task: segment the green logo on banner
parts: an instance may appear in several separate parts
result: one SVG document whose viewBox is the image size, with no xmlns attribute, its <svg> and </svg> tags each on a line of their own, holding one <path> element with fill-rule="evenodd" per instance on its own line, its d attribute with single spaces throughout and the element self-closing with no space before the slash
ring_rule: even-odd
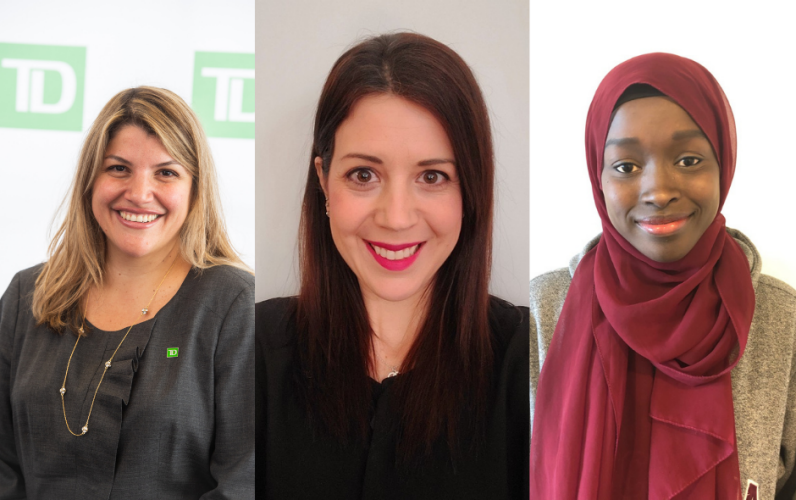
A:
<svg viewBox="0 0 796 500">
<path fill-rule="evenodd" d="M 86 52 L 86 47 L 55 46 L 0 43 L 0 127 L 15 128 L 81 131 L 82 127 Z"/>
<path fill-rule="evenodd" d="M 179 348 L 173 347 L 175 348 L 167 348 L 167 358 L 179 357 L 178 356 L 178 352 Z"/>
<path fill-rule="evenodd" d="M 254 100 L 255 90 L 254 86 L 255 68 L 254 54 L 202 52 L 195 52 L 193 99 L 192 107 L 201 120 L 207 135 L 211 137 L 254 138 Z"/>
</svg>

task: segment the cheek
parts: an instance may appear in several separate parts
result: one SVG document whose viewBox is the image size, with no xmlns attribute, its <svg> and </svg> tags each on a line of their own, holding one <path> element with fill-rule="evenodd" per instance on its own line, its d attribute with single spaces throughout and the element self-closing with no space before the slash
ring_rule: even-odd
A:
<svg viewBox="0 0 796 500">
<path fill-rule="evenodd" d="M 698 190 L 693 197 L 701 202 L 707 218 L 712 222 L 718 212 L 720 201 L 720 188 L 718 175 L 713 176 L 706 176 L 703 182 L 699 183 Z"/>
<path fill-rule="evenodd" d="M 113 183 L 103 179 L 100 177 L 93 183 L 91 191 L 91 203 L 92 209 L 95 219 L 101 220 L 109 208 L 109 204 L 118 196 L 115 195 L 116 191 L 113 187 Z"/>
<path fill-rule="evenodd" d="M 613 225 L 616 227 L 617 223 L 621 218 L 621 214 L 624 210 L 626 203 L 626 201 L 621 189 L 617 189 L 617 185 L 609 180 L 604 180 L 602 184 L 603 194 L 608 215 Z"/>
<path fill-rule="evenodd" d="M 333 233 L 340 237 L 355 236 L 357 232 L 368 219 L 373 210 L 374 202 L 374 197 L 365 195 L 356 195 L 344 190 L 333 190 L 329 192 L 329 218 Z"/>
<path fill-rule="evenodd" d="M 451 252 L 458 240 L 461 231 L 463 210 L 461 194 L 458 190 L 449 195 L 441 197 L 428 204 L 425 211 L 426 215 L 426 219 L 433 232 L 445 241 L 445 247 Z"/>
<path fill-rule="evenodd" d="M 168 210 L 183 217 L 187 216 L 190 207 L 191 197 L 191 184 L 172 184 L 161 189 L 158 197 L 161 204 Z"/>
</svg>

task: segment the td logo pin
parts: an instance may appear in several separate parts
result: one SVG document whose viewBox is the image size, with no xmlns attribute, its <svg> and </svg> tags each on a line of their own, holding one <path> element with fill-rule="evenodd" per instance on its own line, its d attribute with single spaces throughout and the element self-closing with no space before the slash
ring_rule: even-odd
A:
<svg viewBox="0 0 796 500">
<path fill-rule="evenodd" d="M 179 349 L 180 348 L 174 347 L 170 348 L 167 348 L 167 358 L 173 358 L 178 357 L 178 353 Z"/>
</svg>

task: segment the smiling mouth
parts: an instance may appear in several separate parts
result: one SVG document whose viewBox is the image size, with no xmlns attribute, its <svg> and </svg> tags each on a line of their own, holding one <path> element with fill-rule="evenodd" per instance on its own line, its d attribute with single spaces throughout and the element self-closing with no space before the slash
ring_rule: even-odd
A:
<svg viewBox="0 0 796 500">
<path fill-rule="evenodd" d="M 369 242 L 368 243 L 377 255 L 390 261 L 397 261 L 406 259 L 414 255 L 419 249 L 421 244 L 419 243 L 397 250 L 390 250 Z"/>
<path fill-rule="evenodd" d="M 151 222 L 162 216 L 162 214 L 136 214 L 120 210 L 117 210 L 117 213 L 125 220 L 130 222 L 134 222 L 145 223 Z"/>
<path fill-rule="evenodd" d="M 640 228 L 649 234 L 655 236 L 669 236 L 675 233 L 683 227 L 687 223 L 691 216 L 691 214 L 687 215 L 665 216 L 653 217 L 637 220 L 636 223 Z"/>
<path fill-rule="evenodd" d="M 390 244 L 378 242 L 373 242 L 365 240 L 364 242 L 366 247 L 378 264 L 389 271 L 403 271 L 407 269 L 414 263 L 426 242 L 418 242 L 403 244 Z"/>
</svg>

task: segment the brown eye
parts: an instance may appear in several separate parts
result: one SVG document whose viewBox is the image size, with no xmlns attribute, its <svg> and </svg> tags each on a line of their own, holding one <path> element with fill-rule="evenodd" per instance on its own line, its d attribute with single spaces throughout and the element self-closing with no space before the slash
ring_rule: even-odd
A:
<svg viewBox="0 0 796 500">
<path fill-rule="evenodd" d="M 365 185 L 370 185 L 377 181 L 377 178 L 373 171 L 367 168 L 357 168 L 350 171 L 346 174 L 346 178 L 355 185 L 365 187 Z"/>
<path fill-rule="evenodd" d="M 686 157 L 681 159 L 678 163 L 680 166 L 687 167 L 691 167 L 701 163 L 702 160 L 698 158 L 694 157 Z"/>
<path fill-rule="evenodd" d="M 628 174 L 634 172 L 637 168 L 636 166 L 631 163 L 622 163 L 618 164 L 613 167 L 617 172 L 624 174 Z"/>
<path fill-rule="evenodd" d="M 437 171 L 425 171 L 421 176 L 421 181 L 426 184 L 432 185 L 441 184 L 448 179 L 447 175 L 441 172 Z"/>
</svg>

